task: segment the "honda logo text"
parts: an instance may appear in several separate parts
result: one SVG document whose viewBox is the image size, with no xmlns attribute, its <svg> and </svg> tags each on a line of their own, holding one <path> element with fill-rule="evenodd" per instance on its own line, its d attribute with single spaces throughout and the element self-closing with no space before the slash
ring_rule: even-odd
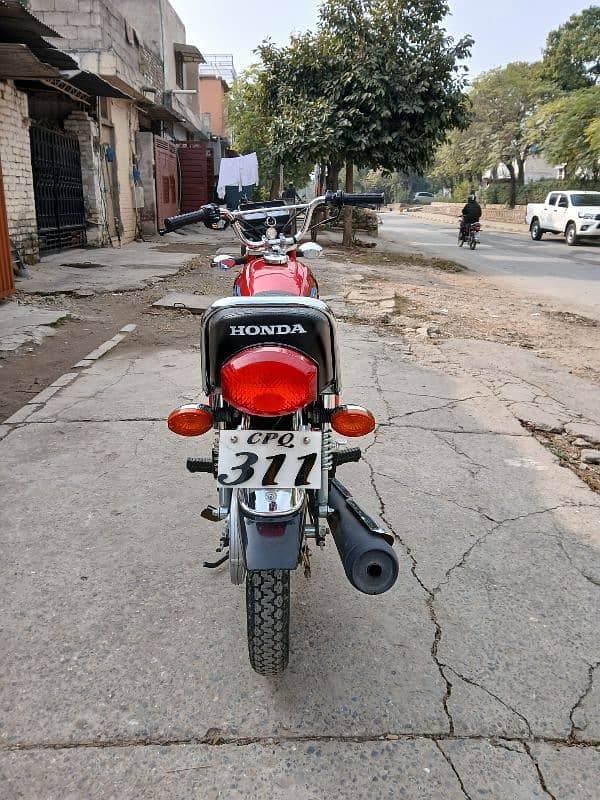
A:
<svg viewBox="0 0 600 800">
<path fill-rule="evenodd" d="M 285 324 L 281 325 L 268 325 L 230 326 L 230 332 L 232 336 L 238 336 L 276 335 L 303 334 L 307 333 L 303 326 L 299 324 L 290 325 Z"/>
</svg>

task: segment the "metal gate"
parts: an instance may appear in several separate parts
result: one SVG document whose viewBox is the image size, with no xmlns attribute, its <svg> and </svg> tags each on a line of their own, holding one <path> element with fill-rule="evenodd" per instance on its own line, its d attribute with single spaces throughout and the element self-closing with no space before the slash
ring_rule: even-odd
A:
<svg viewBox="0 0 600 800">
<path fill-rule="evenodd" d="M 38 233 L 41 253 L 86 245 L 86 227 L 79 143 L 75 136 L 35 125 L 30 130 L 32 166 Z"/>
<path fill-rule="evenodd" d="M 164 218 L 175 215 L 179 213 L 179 172 L 176 146 L 168 140 L 155 136 L 154 140 L 155 162 L 155 178 L 158 222 L 159 228 L 164 228 Z"/>
<path fill-rule="evenodd" d="M 213 151 L 205 142 L 191 142 L 179 143 L 179 155 L 181 167 L 182 186 L 181 197 L 181 213 L 197 210 L 200 206 L 212 201 L 214 180 Z"/>
</svg>

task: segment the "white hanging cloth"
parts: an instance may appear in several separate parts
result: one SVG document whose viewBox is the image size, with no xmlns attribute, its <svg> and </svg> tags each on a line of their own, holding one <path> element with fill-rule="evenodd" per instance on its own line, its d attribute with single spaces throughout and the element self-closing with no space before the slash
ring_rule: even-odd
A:
<svg viewBox="0 0 600 800">
<path fill-rule="evenodd" d="M 219 178 L 217 188 L 218 197 L 222 199 L 225 197 L 225 190 L 227 186 L 235 186 L 241 190 L 243 186 L 258 185 L 259 180 L 258 167 L 258 160 L 255 152 L 244 156 L 221 159 L 219 173 Z"/>
<path fill-rule="evenodd" d="M 217 194 L 222 200 L 225 196 L 225 188 L 228 186 L 236 186 L 241 190 L 242 186 L 241 177 L 241 167 L 242 157 L 236 157 L 234 158 L 223 158 L 220 163 L 219 178 L 217 188 Z"/>
<path fill-rule="evenodd" d="M 258 185 L 259 181 L 258 164 L 257 156 L 255 152 L 242 156 L 241 173 L 242 186 Z"/>
</svg>

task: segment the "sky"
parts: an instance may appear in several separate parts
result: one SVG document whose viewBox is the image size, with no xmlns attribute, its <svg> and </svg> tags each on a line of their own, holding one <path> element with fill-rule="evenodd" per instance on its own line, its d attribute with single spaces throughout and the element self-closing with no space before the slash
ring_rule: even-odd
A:
<svg viewBox="0 0 600 800">
<path fill-rule="evenodd" d="M 455 39 L 469 33 L 475 40 L 469 65 L 470 76 L 474 77 L 484 71 L 517 60 L 533 61 L 540 57 L 548 32 L 558 27 L 572 15 L 594 4 L 595 0 L 580 2 L 575 0 L 457 0 L 450 0 L 451 15 L 446 19 L 446 29 Z M 292 33 L 314 27 L 317 17 L 319 0 L 226 0 L 222 2 L 209 2 L 205 0 L 169 0 L 186 26 L 188 43 L 196 45 L 203 53 L 232 53 L 238 73 L 257 59 L 253 51 L 262 40 L 269 36 L 276 44 L 284 44 Z"/>
</svg>

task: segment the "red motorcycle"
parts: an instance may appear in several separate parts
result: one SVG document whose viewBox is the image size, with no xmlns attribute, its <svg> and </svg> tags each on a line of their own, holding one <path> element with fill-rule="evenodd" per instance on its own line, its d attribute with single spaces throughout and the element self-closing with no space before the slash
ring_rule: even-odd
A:
<svg viewBox="0 0 600 800">
<path fill-rule="evenodd" d="M 250 665 L 261 675 L 279 674 L 288 666 L 289 650 L 290 572 L 301 565 L 310 572 L 311 543 L 323 548 L 330 529 L 349 582 L 361 592 L 379 595 L 394 586 L 398 573 L 398 560 L 392 548 L 394 538 L 364 512 L 336 476 L 337 466 L 360 460 L 361 450 L 335 441 L 334 432 L 344 437 L 361 437 L 375 430 L 375 419 L 368 409 L 341 401 L 341 379 L 336 324 L 330 308 L 318 298 L 318 285 L 310 269 L 299 259 L 317 257 L 323 249 L 314 242 L 300 243 L 309 236 L 314 210 L 325 205 L 333 214 L 319 225 L 338 217 L 343 205 L 368 206 L 383 203 L 383 195 L 329 193 L 308 203 L 290 206 L 277 203 L 253 204 L 235 212 L 213 205 L 165 220 L 165 233 L 200 221 L 213 230 L 229 223 L 246 250 L 242 257 L 217 256 L 212 264 L 225 269 L 243 266 L 234 284 L 234 296 L 216 301 L 203 316 L 201 342 L 203 387 L 208 403 L 181 406 L 169 415 L 168 427 L 182 436 L 198 436 L 215 430 L 211 459 L 188 459 L 187 470 L 212 474 L 218 486 L 218 507 L 208 506 L 201 515 L 208 520 L 225 522 L 220 548 L 227 554 L 205 567 L 214 568 L 228 560 L 231 582 L 246 585 L 247 631 Z"/>
</svg>

